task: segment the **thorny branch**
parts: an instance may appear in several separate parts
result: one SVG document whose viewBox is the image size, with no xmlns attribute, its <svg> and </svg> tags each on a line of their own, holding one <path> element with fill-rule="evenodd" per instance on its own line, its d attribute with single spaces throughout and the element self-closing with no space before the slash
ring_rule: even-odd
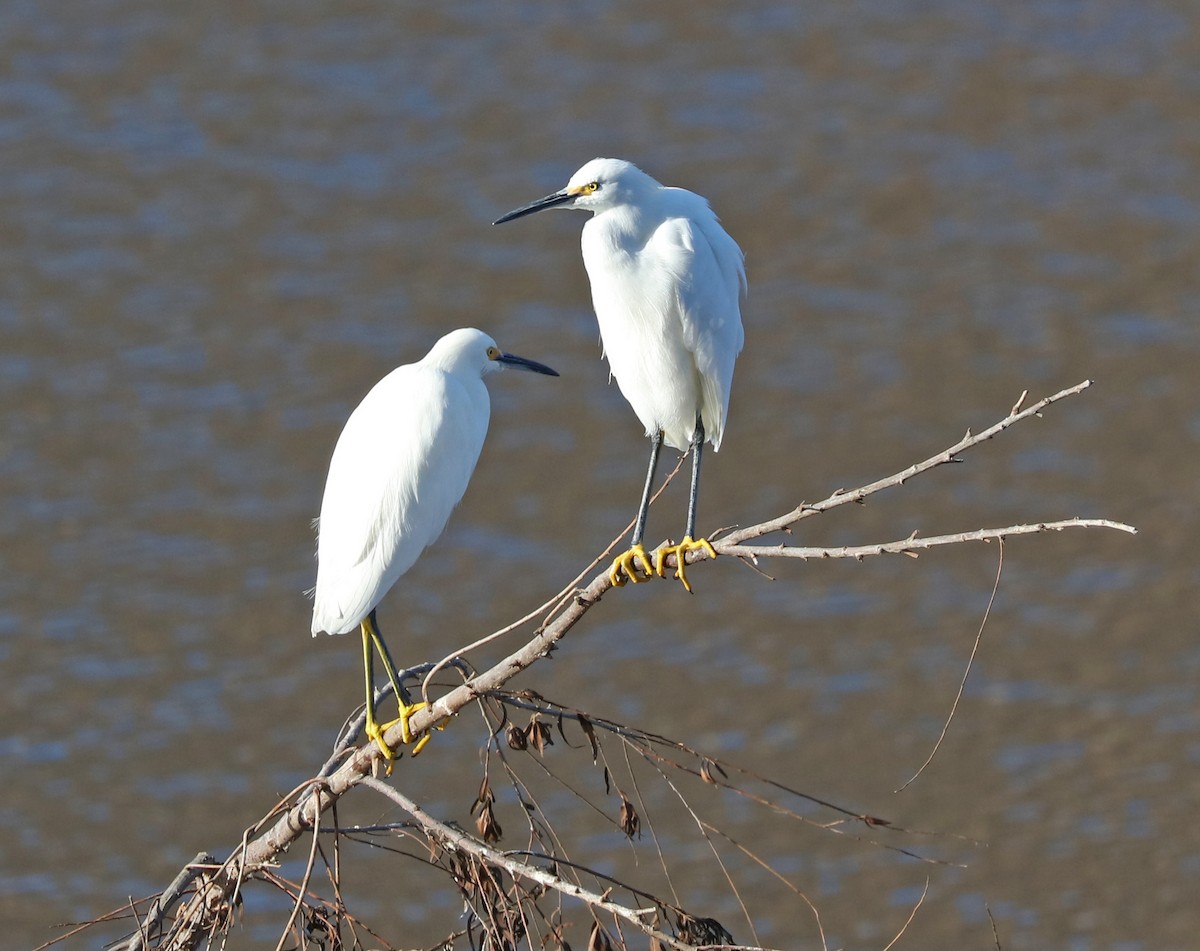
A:
<svg viewBox="0 0 1200 951">
<path fill-rule="evenodd" d="M 1018 525 L 922 538 L 917 537 L 916 533 L 897 541 L 859 546 L 845 546 L 833 548 L 789 546 L 782 544 L 771 546 L 755 546 L 732 543 L 724 539 L 712 543 L 719 554 L 730 554 L 748 558 L 769 557 L 789 557 L 802 559 L 827 558 L 853 558 L 859 560 L 875 555 L 897 553 L 915 556 L 917 552 L 939 546 L 973 541 L 1002 540 L 1014 536 L 1064 530 L 1075 527 L 1100 527 L 1135 533 L 1136 529 L 1129 525 L 1105 519 L 1072 518 L 1058 521 Z M 699 556 L 708 557 L 702 550 L 698 550 Z"/>
<path fill-rule="evenodd" d="M 885 489 L 901 485 L 913 477 L 948 463 L 956 462 L 963 452 L 991 439 L 1017 423 L 1033 417 L 1040 417 L 1043 409 L 1066 398 L 1077 395 L 1092 385 L 1089 379 L 1074 386 L 1060 391 L 1022 410 L 1027 391 L 1022 393 L 1006 417 L 977 434 L 968 431 L 960 441 L 946 449 L 893 475 L 850 491 L 839 490 L 823 501 L 811 504 L 803 503 L 791 512 L 777 518 L 734 531 L 722 539 L 722 545 L 714 545 L 719 553 L 744 541 L 787 529 L 796 522 L 846 504 L 860 502 L 867 497 Z M 1119 526 L 1126 531 L 1136 531 L 1128 526 Z"/>
<path fill-rule="evenodd" d="M 169 935 L 170 947 L 186 951 L 230 927 L 229 913 L 217 909 L 231 907 L 245 879 L 257 876 L 303 835 L 318 824 L 319 817 L 353 787 L 366 784 L 399 802 L 422 826 L 428 818 L 413 801 L 372 778 L 382 755 L 375 744 L 366 744 L 352 752 L 347 751 L 339 768 L 323 770 L 320 784 L 300 790 L 247 832 L 241 844 L 220 867 L 205 869 Z M 804 519 L 865 498 L 947 463 L 1020 422 L 1041 415 L 1042 410 L 1089 387 L 1088 380 L 1021 409 L 1024 393 L 1006 417 L 975 435 L 969 432 L 952 446 L 893 475 L 849 491 L 838 491 L 822 501 L 802 505 L 776 518 L 735 530 L 713 542 L 716 552 L 752 560 L 765 557 L 820 558 L 857 558 L 889 553 L 912 554 L 934 546 L 1083 527 L 1100 527 L 1135 533 L 1130 525 L 1102 519 L 1069 519 L 924 538 L 914 536 L 882 544 L 828 549 L 746 543 L 786 529 Z M 578 578 L 542 607 L 547 612 L 530 640 L 503 660 L 438 698 L 411 718 L 413 733 L 425 732 L 482 698 L 488 697 L 525 669 L 547 654 L 612 587 L 606 568 L 581 587 Z M 617 905 L 606 896 L 578 891 L 574 897 L 630 921 L 665 946 L 684 949 L 697 947 L 653 929 L 639 910 Z M 124 947 L 129 951 L 156 946 L 156 930 L 170 903 L 166 893 Z M 536 868 L 506 857 L 468 836 L 474 854 L 514 875 L 535 876 Z M 387 733 L 385 740 L 394 747 L 402 744 L 399 725 Z M 432 837 L 445 836 L 447 827 L 439 823 L 425 830 Z M 709 557 L 701 549 L 687 553 L 688 564 Z M 192 882 L 194 874 L 178 880 Z"/>
</svg>

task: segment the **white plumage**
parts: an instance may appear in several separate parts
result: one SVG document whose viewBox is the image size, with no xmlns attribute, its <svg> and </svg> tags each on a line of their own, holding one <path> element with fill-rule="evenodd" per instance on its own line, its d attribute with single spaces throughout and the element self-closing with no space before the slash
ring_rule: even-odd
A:
<svg viewBox="0 0 1200 951">
<path fill-rule="evenodd" d="M 581 245 L 605 353 L 618 385 L 652 440 L 650 468 L 630 550 L 615 560 L 611 576 L 615 584 L 623 583 L 621 573 L 637 582 L 636 563 L 649 564 L 641 543 L 649 494 L 660 443 L 695 453 L 687 529 L 683 543 L 660 550 L 656 572 L 662 575 L 663 560 L 669 553 L 677 557 L 677 576 L 688 586 L 682 571 L 685 551 L 701 546 L 714 558 L 716 553 L 705 540 L 693 541 L 700 448 L 706 440 L 717 450 L 723 438 L 735 362 L 744 342 L 739 303 L 747 290 L 743 256 L 736 242 L 726 233 L 705 199 L 687 190 L 664 186 L 627 161 L 597 157 L 579 169 L 563 189 L 500 217 L 497 224 L 552 207 L 579 209 L 594 213 L 583 229 Z"/>
<path fill-rule="evenodd" d="M 459 329 L 441 338 L 421 361 L 396 368 L 374 386 L 350 416 L 338 440 L 330 464 L 318 525 L 318 565 L 311 632 L 341 634 L 362 627 L 365 650 L 373 640 L 394 679 L 391 663 L 371 617 L 378 603 L 425 549 L 441 535 L 452 512 L 464 494 L 480 454 L 490 421 L 490 399 L 482 377 L 506 366 L 558 375 L 542 364 L 501 352 L 491 337 L 475 329 Z M 367 659 L 368 736 L 374 728 L 370 665 Z"/>
<path fill-rule="evenodd" d="M 605 352 L 618 385 L 649 435 L 661 430 L 665 444 L 684 452 L 692 442 L 697 414 L 702 419 L 707 440 L 717 449 L 722 441 L 736 357 L 743 347 L 744 333 L 740 317 L 740 299 L 746 288 L 742 250 L 724 230 L 705 199 L 685 189 L 663 186 L 627 161 L 595 158 L 572 175 L 567 192 L 598 182 L 600 187 L 590 195 L 577 197 L 572 206 L 595 212 L 583 229 L 581 245 Z"/>
<path fill-rule="evenodd" d="M 353 630 L 444 529 L 453 510 L 465 492 L 483 445 L 490 418 L 490 399 L 481 377 L 485 367 L 499 367 L 484 354 L 491 343 L 477 331 L 461 330 L 441 339 L 422 361 L 395 369 L 372 388 L 348 419 L 333 453 L 318 523 L 318 572 L 314 596 L 313 633 L 341 634 Z"/>
</svg>

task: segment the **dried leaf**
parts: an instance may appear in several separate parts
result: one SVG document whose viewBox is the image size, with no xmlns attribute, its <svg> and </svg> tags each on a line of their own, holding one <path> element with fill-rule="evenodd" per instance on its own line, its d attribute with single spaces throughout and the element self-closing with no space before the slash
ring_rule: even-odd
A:
<svg viewBox="0 0 1200 951">
<path fill-rule="evenodd" d="M 488 844 L 496 844 L 502 837 L 502 829 L 495 817 L 491 803 L 489 802 L 484 804 L 476 821 L 476 828 L 481 838 Z"/>
<path fill-rule="evenodd" d="M 508 745 L 511 749 L 520 751 L 526 749 L 528 745 L 528 741 L 524 730 L 514 725 L 510 724 L 506 731 L 506 737 Z"/>
<path fill-rule="evenodd" d="M 495 801 L 495 796 L 490 787 L 490 783 L 489 778 L 485 775 L 482 780 L 476 797 L 469 812 L 474 813 L 476 807 L 481 806 L 486 806 Z"/>
<path fill-rule="evenodd" d="M 701 764 L 700 773 L 702 779 L 707 783 L 718 785 L 718 781 L 714 777 L 714 771 L 724 779 L 728 778 L 726 773 L 719 764 L 714 761 L 706 758 Z"/>
<path fill-rule="evenodd" d="M 590 742 L 593 754 L 593 764 L 598 763 L 599 751 L 599 747 L 594 728 L 589 719 L 581 715 L 578 719 L 580 726 Z"/>
<path fill-rule="evenodd" d="M 528 743 L 536 749 L 539 754 L 543 754 L 546 747 L 554 745 L 550 728 L 541 720 L 539 714 L 533 714 L 526 730 L 526 736 Z"/>
<path fill-rule="evenodd" d="M 695 917 L 681 910 L 677 910 L 677 919 L 679 938 L 687 943 L 695 945 L 734 944 L 734 938 L 717 919 Z"/>
<path fill-rule="evenodd" d="M 632 838 L 636 836 L 640 829 L 640 819 L 634 806 L 628 799 L 622 796 L 622 800 L 619 820 L 622 830 L 628 837 Z"/>
<path fill-rule="evenodd" d="M 589 938 L 588 951 L 615 951 L 614 945 L 606 930 L 596 920 L 593 924 Z"/>
</svg>

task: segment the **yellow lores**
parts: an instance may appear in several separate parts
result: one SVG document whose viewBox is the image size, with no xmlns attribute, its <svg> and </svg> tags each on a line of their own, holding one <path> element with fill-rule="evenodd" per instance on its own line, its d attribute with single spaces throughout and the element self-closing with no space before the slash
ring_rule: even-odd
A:
<svg viewBox="0 0 1200 951">
<path fill-rule="evenodd" d="M 375 385 L 349 417 L 332 455 L 318 525 L 318 566 L 311 633 L 343 634 L 359 627 L 362 633 L 367 716 L 366 733 L 389 761 L 395 756 L 382 737 L 395 723 L 402 724 L 404 743 L 413 742 L 407 721 L 423 704 L 406 704 L 396 668 L 376 625 L 375 608 L 395 583 L 440 534 L 467 487 L 485 439 L 490 415 L 490 399 L 482 377 L 506 367 L 557 376 L 555 371 L 539 363 L 502 352 L 488 335 L 474 329 L 459 329 L 441 338 L 421 361 L 395 369 Z M 382 725 L 377 721 L 374 700 L 373 655 L 382 660 L 399 705 L 399 718 Z M 414 754 L 422 748 L 428 736 L 419 741 Z"/>
<path fill-rule="evenodd" d="M 702 548 L 711 558 L 717 555 L 706 539 L 695 539 L 695 518 L 702 447 L 707 440 L 717 451 L 724 431 L 735 361 L 745 341 L 739 307 L 746 288 L 743 254 L 702 197 L 683 189 L 663 186 L 627 161 L 596 158 L 577 171 L 564 189 L 500 217 L 496 225 L 554 206 L 593 212 L 582 233 L 582 251 L 605 353 L 617 383 L 651 439 L 650 465 L 629 549 L 614 560 L 610 575 L 615 586 L 663 575 L 666 559 L 676 558 L 676 576 L 690 592 L 684 569 L 685 554 Z M 694 453 L 687 522 L 682 542 L 659 549 L 653 569 L 642 543 L 649 498 L 661 444 Z"/>
</svg>

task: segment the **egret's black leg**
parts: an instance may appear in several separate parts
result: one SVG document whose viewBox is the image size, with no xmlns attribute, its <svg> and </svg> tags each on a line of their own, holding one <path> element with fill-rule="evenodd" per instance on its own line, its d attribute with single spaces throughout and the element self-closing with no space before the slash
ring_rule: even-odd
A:
<svg viewBox="0 0 1200 951">
<path fill-rule="evenodd" d="M 654 570 L 642 543 L 651 495 L 663 438 L 660 430 L 651 436 L 651 449 L 646 479 L 631 540 L 631 547 L 615 559 L 610 570 L 610 581 L 615 586 L 623 586 L 627 579 L 637 583 L 650 578 Z M 640 562 L 646 578 L 640 577 L 638 563 Z"/>
<path fill-rule="evenodd" d="M 631 541 L 631 545 L 635 547 L 642 543 L 651 495 L 662 443 L 662 432 L 657 432 L 651 438 L 651 448 L 646 479 L 635 524 Z"/>
<path fill-rule="evenodd" d="M 664 576 L 667 558 L 673 555 L 676 560 L 676 577 L 681 581 L 688 592 L 692 590 L 685 574 L 686 552 L 703 548 L 711 558 L 716 558 L 716 552 L 707 539 L 694 539 L 699 480 L 704 440 L 704 427 L 698 414 L 695 430 L 689 447 L 693 455 L 693 465 L 685 536 L 678 545 L 663 546 L 656 554 L 655 572 L 660 577 Z"/>
<path fill-rule="evenodd" d="M 694 434 L 691 444 L 691 451 L 693 455 L 693 462 L 686 527 L 685 538 L 690 539 L 694 538 L 695 532 L 697 501 L 699 480 L 704 442 L 704 426 L 698 415 Z"/>
</svg>

